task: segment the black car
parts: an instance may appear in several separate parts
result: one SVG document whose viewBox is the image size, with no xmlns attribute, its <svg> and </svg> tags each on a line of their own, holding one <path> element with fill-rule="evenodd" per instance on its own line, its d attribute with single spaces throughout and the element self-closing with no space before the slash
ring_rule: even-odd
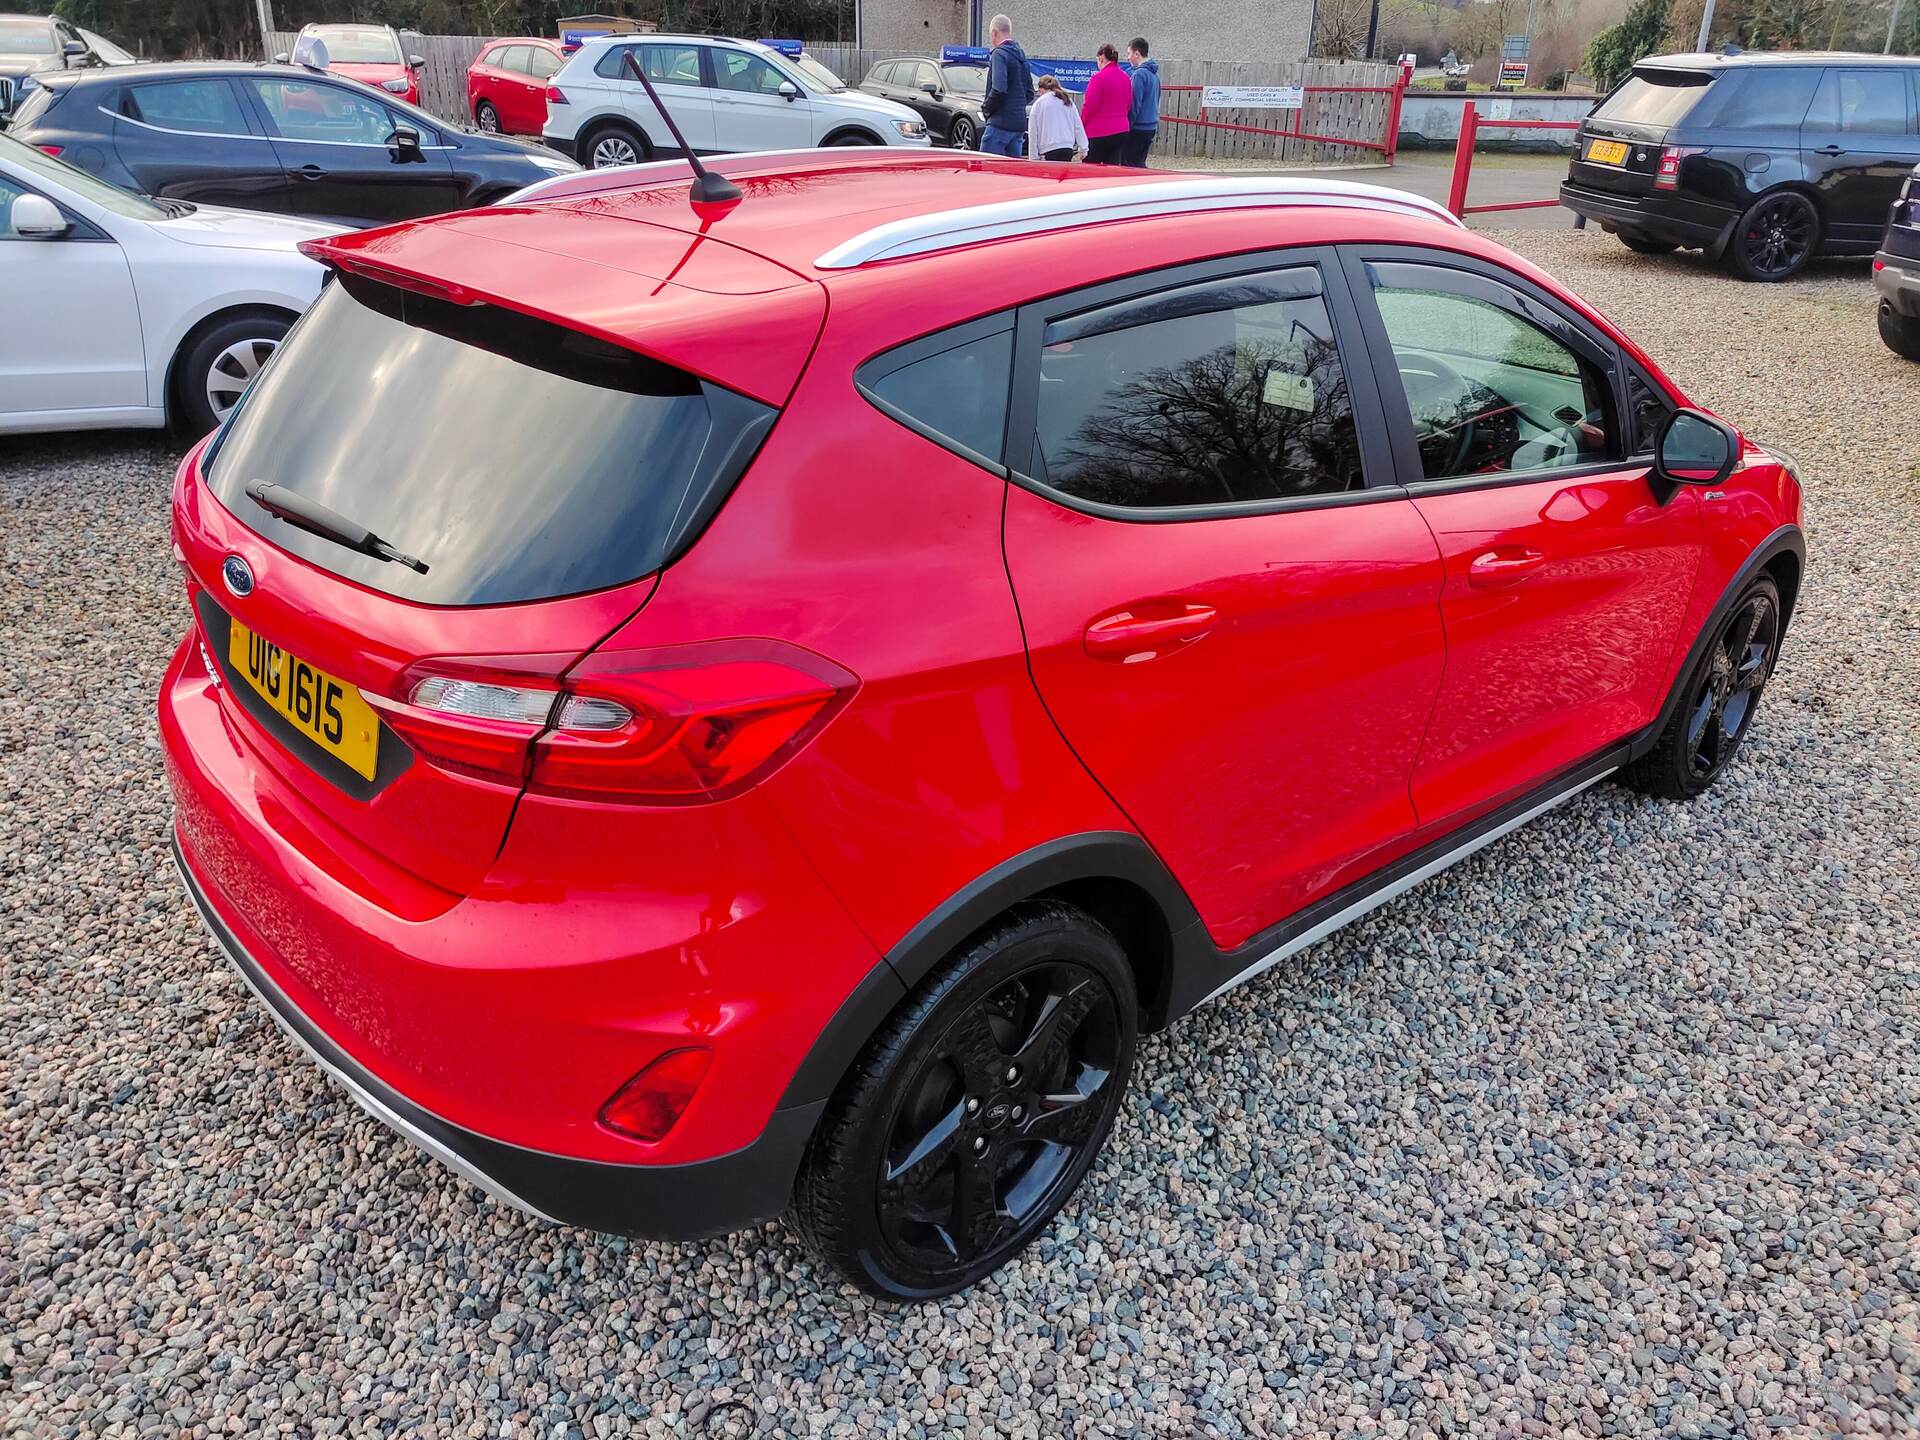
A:
<svg viewBox="0 0 1920 1440">
<path fill-rule="evenodd" d="M 1907 359 L 1920 360 L 1920 166 L 1906 177 L 1887 217 L 1886 227 L 1874 263 L 1873 277 L 1879 297 L 1878 330 L 1887 347 Z"/>
<path fill-rule="evenodd" d="M 1814 254 L 1865 254 L 1875 250 L 1889 205 L 1920 154 L 1915 88 L 1920 59 L 1857 54 L 1778 52 L 1732 56 L 1676 55 L 1643 59 L 1582 125 L 1560 203 L 1615 233 L 1632 249 L 1657 253 L 1690 246 L 1727 259 L 1744 279 L 1772 281 L 1794 275 Z"/>
<path fill-rule="evenodd" d="M 202 203 L 283 212 L 364 227 L 489 203 L 523 186 L 578 167 L 532 143 L 455 127 L 357 81 L 296 66 L 182 63 L 74 73 L 50 78 L 21 104 L 11 133 L 111 183 L 135 192 Z"/>
<path fill-rule="evenodd" d="M 984 123 L 981 106 L 984 99 L 986 72 L 982 66 L 962 64 L 944 65 L 930 58 L 904 58 L 881 61 L 873 66 L 858 90 L 906 105 L 921 114 L 933 140 L 958 149 L 976 149 Z"/>
<path fill-rule="evenodd" d="M 0 14 L 0 124 L 6 120 L 45 74 L 135 62 L 135 57 L 107 40 L 64 19 L 40 15 Z"/>
</svg>

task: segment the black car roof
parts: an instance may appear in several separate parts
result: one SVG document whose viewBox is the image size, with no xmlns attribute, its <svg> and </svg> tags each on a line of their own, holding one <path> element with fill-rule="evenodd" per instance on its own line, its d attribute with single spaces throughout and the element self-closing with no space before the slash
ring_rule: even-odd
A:
<svg viewBox="0 0 1920 1440">
<path fill-rule="evenodd" d="M 1792 65 L 1902 66 L 1909 67 L 1920 65 L 1920 57 L 1837 51 L 1784 51 L 1743 52 L 1735 55 L 1708 54 L 1696 52 L 1649 56 L 1635 62 L 1635 68 L 1648 68 L 1709 71 L 1757 66 Z"/>
<path fill-rule="evenodd" d="M 311 77 L 325 73 L 290 64 L 266 62 L 179 61 L 144 63 L 135 69 L 124 65 L 58 72 L 39 78 L 39 83 L 58 88 L 79 84 L 117 83 L 123 80 L 145 81 L 159 76 L 236 76 L 264 74 L 277 74 L 298 77 Z M 350 81 L 350 77 L 330 75 L 336 81 Z"/>
</svg>

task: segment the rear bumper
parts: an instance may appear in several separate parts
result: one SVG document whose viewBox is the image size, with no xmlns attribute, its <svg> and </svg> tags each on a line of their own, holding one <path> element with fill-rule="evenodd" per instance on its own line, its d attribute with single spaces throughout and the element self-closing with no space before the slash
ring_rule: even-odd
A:
<svg viewBox="0 0 1920 1440">
<path fill-rule="evenodd" d="M 1673 196 L 1631 196 L 1592 189 L 1567 182 L 1560 187 L 1560 203 L 1580 216 L 1597 222 L 1610 231 L 1625 230 L 1676 245 L 1720 250 L 1738 217 L 1734 212 Z"/>
<path fill-rule="evenodd" d="M 1876 292 L 1901 315 L 1908 318 L 1920 319 L 1920 259 L 1898 255 L 1882 250 L 1874 257 L 1876 262 L 1873 275 Z"/>
<path fill-rule="evenodd" d="M 184 886 L 216 943 L 281 1028 L 324 1070 L 345 1087 L 358 1104 L 397 1133 L 505 1203 L 550 1222 L 651 1239 L 685 1239 L 737 1230 L 778 1216 L 784 1211 L 804 1148 L 824 1101 L 775 1112 L 761 1139 L 740 1150 L 708 1161 L 658 1166 L 623 1165 L 554 1155 L 516 1146 L 463 1129 L 420 1107 L 359 1064 L 301 1011 L 245 948 L 214 908 L 186 856 L 176 830 L 171 847 Z"/>
</svg>

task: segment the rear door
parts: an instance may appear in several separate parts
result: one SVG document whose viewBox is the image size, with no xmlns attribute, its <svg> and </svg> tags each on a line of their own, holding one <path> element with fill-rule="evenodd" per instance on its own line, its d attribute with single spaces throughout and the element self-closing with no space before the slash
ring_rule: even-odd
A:
<svg viewBox="0 0 1920 1440">
<path fill-rule="evenodd" d="M 251 113 L 235 81 L 223 76 L 134 81 L 123 85 L 114 126 L 114 146 L 122 163 L 146 193 L 198 203 L 285 212 L 289 203 L 288 182 L 273 145 Z"/>
<path fill-rule="evenodd" d="M 714 150 L 714 96 L 703 68 L 703 47 L 695 44 L 652 43 L 631 47 L 689 146 L 699 153 Z M 677 149 L 671 132 L 643 86 L 631 76 L 622 51 L 614 50 L 596 66 L 596 73 L 611 80 L 619 93 L 621 106 L 633 124 L 642 131 L 657 150 L 671 154 Z"/>
<path fill-rule="evenodd" d="M 526 84 L 522 90 L 515 123 L 515 132 L 538 136 L 543 131 L 547 116 L 547 90 L 549 82 L 561 65 L 561 57 L 543 46 L 528 46 L 526 58 Z"/>
<path fill-rule="evenodd" d="M 1629 78 L 1604 99 L 1576 134 L 1576 154 L 1570 166 L 1569 180 L 1576 185 L 1617 194 L 1646 195 L 1653 190 L 1661 153 L 1671 131 L 1703 101 L 1715 81 L 1713 71 L 1637 65 Z"/>
<path fill-rule="evenodd" d="M 1632 385 L 1616 347 L 1518 276 L 1486 263 L 1422 250 L 1354 248 L 1347 260 L 1381 367 L 1397 459 L 1417 511 L 1439 542 L 1445 566 L 1446 671 L 1413 775 L 1413 802 L 1423 825 L 1459 822 L 1550 779 L 1648 724 L 1659 707 L 1702 548 L 1698 490 L 1658 486 L 1651 478 L 1650 443 L 1658 404 Z"/>
<path fill-rule="evenodd" d="M 242 84 L 257 103 L 257 113 L 289 182 L 289 208 L 293 213 L 355 225 L 377 225 L 451 210 L 459 206 L 460 190 L 438 131 L 381 103 L 367 90 L 316 78 L 250 75 Z M 419 132 L 422 148 L 416 153 L 404 152 L 391 142 L 402 124 Z"/>
<path fill-rule="evenodd" d="M 1920 158 L 1920 134 L 1916 134 L 1913 90 L 1905 67 L 1833 67 L 1824 72 L 1800 133 L 1803 161 L 1819 195 L 1823 219 L 1830 239 L 1855 248 L 1870 247 L 1880 238 L 1888 210 L 1910 169 Z"/>
<path fill-rule="evenodd" d="M 1067 741 L 1157 851 L 1194 901 L 1216 944 L 1230 948 L 1367 871 L 1414 827 L 1408 780 L 1441 673 L 1440 566 L 1431 532 L 1392 478 L 1371 371 L 1357 342 L 1344 280 L 1330 252 L 1289 251 L 1154 274 L 1031 306 L 1020 315 L 1004 546 L 1038 690 Z"/>
</svg>

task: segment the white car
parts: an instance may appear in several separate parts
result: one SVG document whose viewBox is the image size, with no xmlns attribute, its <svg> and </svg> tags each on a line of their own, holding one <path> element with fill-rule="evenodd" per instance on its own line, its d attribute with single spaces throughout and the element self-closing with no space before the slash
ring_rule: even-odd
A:
<svg viewBox="0 0 1920 1440">
<path fill-rule="evenodd" d="M 549 146 L 593 169 L 678 155 L 679 147 L 647 93 L 626 65 L 628 52 L 642 66 L 691 149 L 702 154 L 851 145 L 929 146 L 925 121 L 905 105 L 853 90 L 805 53 L 792 58 L 758 43 L 718 38 L 648 34 L 602 37 L 586 41 L 549 81 L 544 137 Z"/>
<path fill-rule="evenodd" d="M 324 270 L 295 249 L 300 241 L 337 233 L 338 227 L 291 217 L 150 199 L 117 189 L 24 143 L 0 134 L 0 413 L 0 433 L 167 425 L 199 435 L 220 421 L 322 285 Z"/>
</svg>

